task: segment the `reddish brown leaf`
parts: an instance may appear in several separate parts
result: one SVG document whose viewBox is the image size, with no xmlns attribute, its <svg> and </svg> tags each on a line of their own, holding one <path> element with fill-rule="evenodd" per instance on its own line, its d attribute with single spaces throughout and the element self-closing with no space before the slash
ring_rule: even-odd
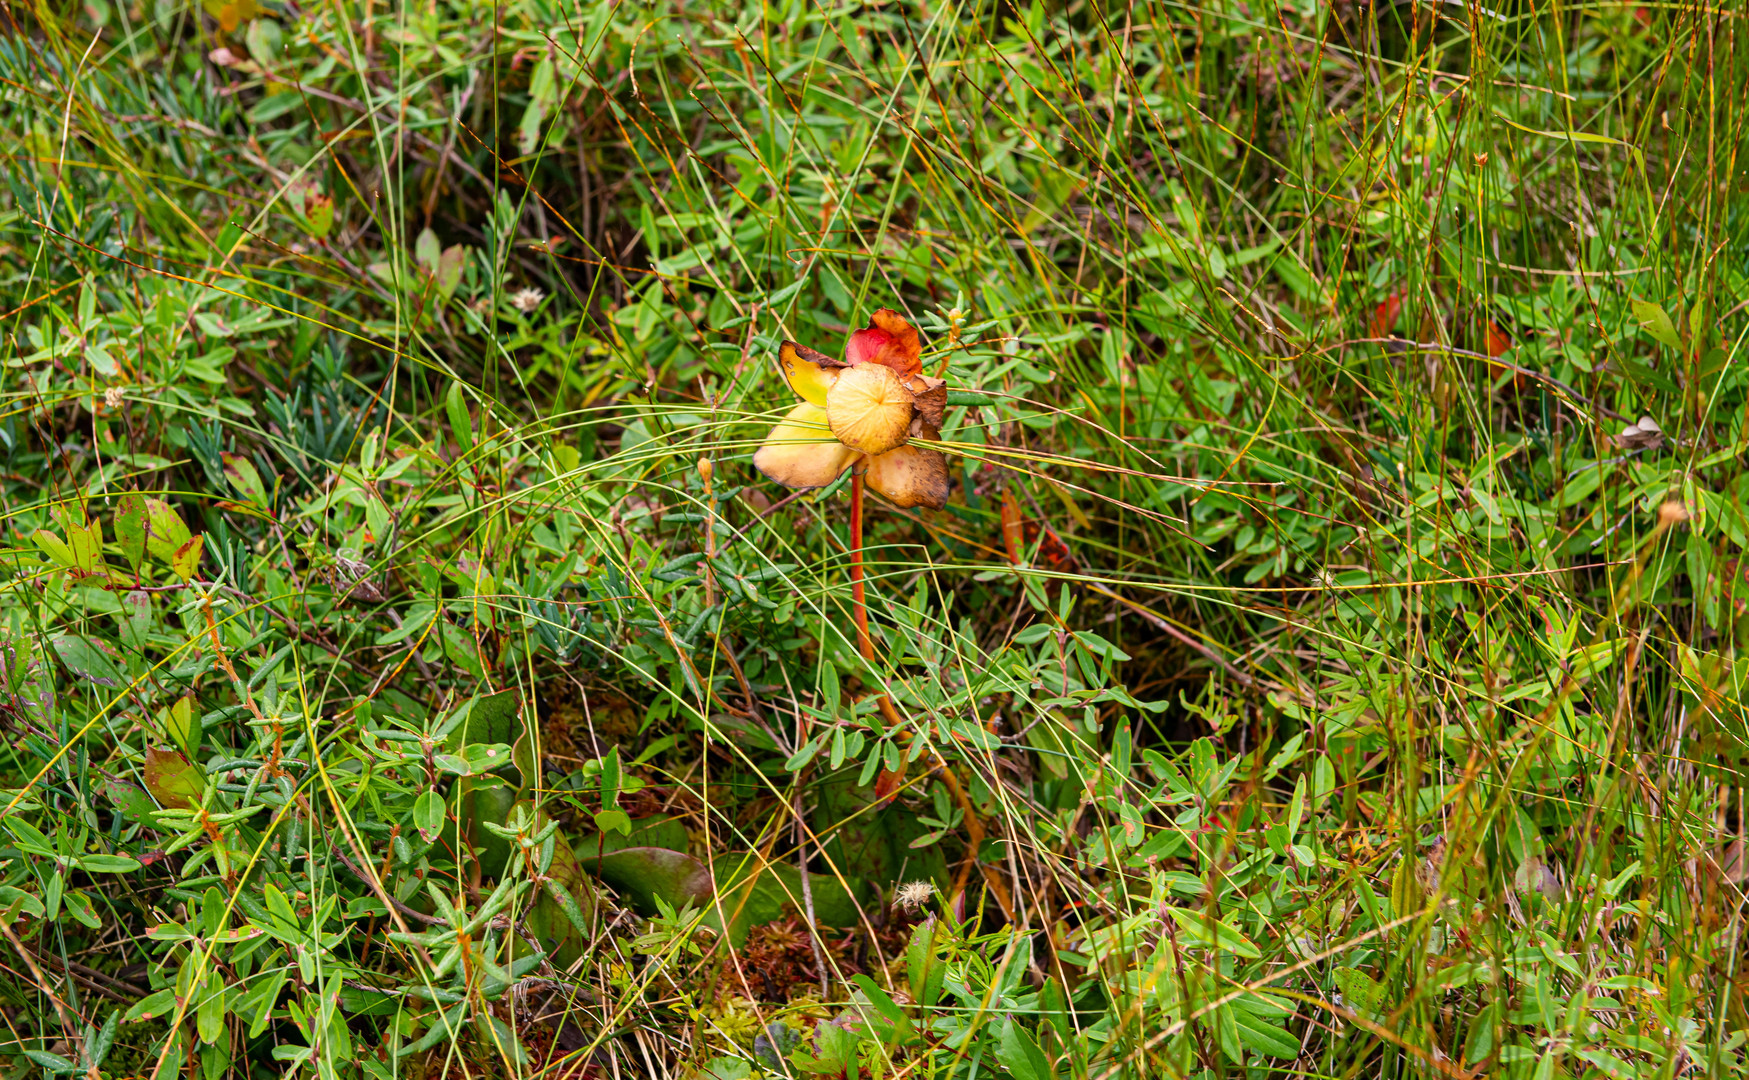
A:
<svg viewBox="0 0 1749 1080">
<path fill-rule="evenodd" d="M 1003 540 L 1007 556 L 1011 563 L 1019 566 L 1024 550 L 1024 525 L 1019 507 L 1011 490 L 1005 489 L 1002 496 L 1001 521 Z"/>
<path fill-rule="evenodd" d="M 1004 547 L 1010 562 L 1019 566 L 1024 555 L 1037 545 L 1037 564 L 1055 570 L 1065 569 L 1073 563 L 1073 556 L 1068 546 L 1049 524 L 1035 518 L 1023 517 L 1011 490 L 1004 490 L 1001 510 Z"/>
<path fill-rule="evenodd" d="M 894 799 L 903 785 L 905 774 L 904 765 L 898 771 L 882 770 L 878 776 L 874 790 L 877 805 L 884 805 Z"/>
<path fill-rule="evenodd" d="M 1390 337 L 1402 311 L 1403 299 L 1401 292 L 1392 292 L 1375 308 L 1369 324 L 1369 336 L 1376 338 Z"/>
<path fill-rule="evenodd" d="M 1485 333 L 1486 351 L 1490 357 L 1499 357 L 1513 347 L 1513 340 L 1498 324 L 1490 320 L 1487 324 Z"/>
</svg>

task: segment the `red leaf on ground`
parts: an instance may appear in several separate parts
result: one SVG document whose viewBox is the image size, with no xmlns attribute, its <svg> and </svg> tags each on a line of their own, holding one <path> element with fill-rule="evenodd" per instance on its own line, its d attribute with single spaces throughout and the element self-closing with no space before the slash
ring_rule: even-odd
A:
<svg viewBox="0 0 1749 1080">
<path fill-rule="evenodd" d="M 1369 324 L 1369 335 L 1374 338 L 1383 338 L 1391 336 L 1402 310 L 1403 298 L 1401 292 L 1392 292 L 1375 308 Z"/>
<path fill-rule="evenodd" d="M 899 771 L 882 770 L 878 776 L 874 790 L 877 805 L 884 805 L 892 800 L 898 793 L 903 784 L 905 773 L 902 767 Z"/>
<path fill-rule="evenodd" d="M 1498 357 L 1513 347 L 1513 340 L 1498 324 L 1490 320 L 1487 324 L 1485 332 L 1485 348 L 1489 356 Z"/>
</svg>

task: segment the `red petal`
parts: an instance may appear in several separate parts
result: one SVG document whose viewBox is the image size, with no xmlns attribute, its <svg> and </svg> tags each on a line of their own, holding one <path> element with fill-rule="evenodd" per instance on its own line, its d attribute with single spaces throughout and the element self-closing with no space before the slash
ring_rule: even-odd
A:
<svg viewBox="0 0 1749 1080">
<path fill-rule="evenodd" d="M 852 332 L 847 344 L 845 356 L 848 364 L 855 365 L 873 360 L 882 348 L 890 344 L 892 337 L 889 333 L 873 326 Z"/>
<path fill-rule="evenodd" d="M 874 312 L 869 326 L 854 332 L 847 343 L 845 360 L 851 365 L 873 362 L 885 365 L 902 377 L 913 375 L 921 370 L 919 337 L 916 329 L 894 311 L 884 308 Z"/>
</svg>

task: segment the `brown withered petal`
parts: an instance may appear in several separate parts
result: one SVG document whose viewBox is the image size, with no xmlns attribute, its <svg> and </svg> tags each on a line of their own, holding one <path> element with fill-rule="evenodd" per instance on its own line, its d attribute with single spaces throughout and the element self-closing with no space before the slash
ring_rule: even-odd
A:
<svg viewBox="0 0 1749 1080">
<path fill-rule="evenodd" d="M 949 491 L 947 461 L 941 453 L 929 448 L 907 445 L 869 459 L 865 480 L 869 486 L 902 508 L 924 506 L 933 509 L 945 507 Z"/>
<path fill-rule="evenodd" d="M 921 418 L 933 428 L 939 429 L 942 425 L 947 391 L 946 380 L 937 378 L 917 375 L 906 381 L 906 385 L 913 393 L 913 404 Z"/>
<path fill-rule="evenodd" d="M 905 444 L 914 412 L 911 392 L 905 388 L 891 369 L 879 364 L 863 364 L 842 370 L 828 393 L 826 412 L 831 431 L 842 443 L 856 451 L 872 455 L 884 453 Z"/>
<path fill-rule="evenodd" d="M 836 479 L 857 455 L 829 433 L 825 409 L 804 401 L 796 406 L 772 432 L 754 455 L 754 464 L 768 479 L 788 487 L 802 489 L 823 487 Z"/>
</svg>

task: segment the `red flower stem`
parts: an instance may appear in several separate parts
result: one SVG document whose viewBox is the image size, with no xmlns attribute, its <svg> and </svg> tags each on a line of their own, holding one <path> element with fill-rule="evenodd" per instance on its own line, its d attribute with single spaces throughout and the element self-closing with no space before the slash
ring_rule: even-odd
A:
<svg viewBox="0 0 1749 1080">
<path fill-rule="evenodd" d="M 874 674 L 874 650 L 868 622 L 862 553 L 863 531 L 864 473 L 852 470 L 849 555 L 853 597 L 853 616 L 857 633 L 859 651 L 869 668 L 870 676 Z M 887 694 L 881 692 L 876 698 L 887 724 L 894 729 L 903 729 L 904 722 Z"/>
<path fill-rule="evenodd" d="M 874 656 L 867 615 L 862 555 L 863 529 L 864 473 L 852 470 L 849 550 L 853 600 L 853 612 L 861 654 L 873 674 Z M 972 806 L 944 758 L 937 752 L 934 756 L 945 782 L 961 809 L 970 837 L 967 855 L 957 875 L 952 896 L 963 894 L 971 866 L 978 861 L 978 854 L 985 832 Z M 897 732 L 903 728 L 904 722 L 887 694 L 881 693 L 876 700 L 890 728 Z M 903 780 L 905 768 L 903 764 L 897 773 L 883 772 L 877 793 L 885 786 L 891 786 L 882 802 L 892 799 Z M 992 892 L 1012 922 L 1015 914 L 1006 890 L 986 875 Z M 909 738 L 909 731 L 901 737 Z"/>
<path fill-rule="evenodd" d="M 850 532 L 849 553 L 853 600 L 853 616 L 857 632 L 859 650 L 864 660 L 872 666 L 874 659 L 873 646 L 869 630 L 866 603 L 862 552 L 863 534 L 864 473 L 853 468 L 851 489 Z"/>
</svg>

